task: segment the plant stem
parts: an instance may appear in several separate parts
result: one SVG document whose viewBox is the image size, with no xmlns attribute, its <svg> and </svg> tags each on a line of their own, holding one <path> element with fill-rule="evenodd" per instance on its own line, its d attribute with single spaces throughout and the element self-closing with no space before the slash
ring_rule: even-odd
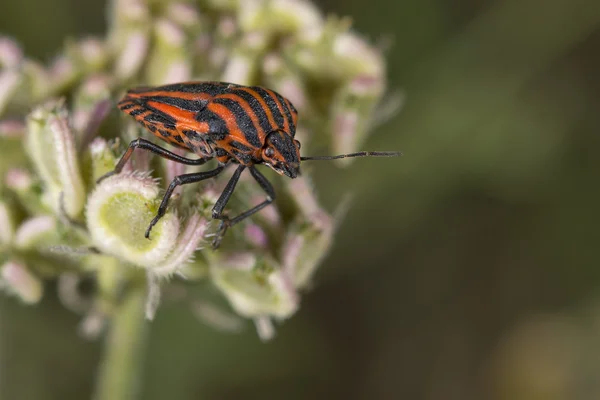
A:
<svg viewBox="0 0 600 400">
<path fill-rule="evenodd" d="M 146 292 L 144 285 L 137 285 L 129 289 L 126 295 L 113 314 L 111 321 L 110 331 L 106 340 L 103 358 L 97 378 L 95 400 L 110 400 L 135 399 L 139 394 L 141 371 L 146 339 L 147 328 L 144 315 Z"/>
</svg>

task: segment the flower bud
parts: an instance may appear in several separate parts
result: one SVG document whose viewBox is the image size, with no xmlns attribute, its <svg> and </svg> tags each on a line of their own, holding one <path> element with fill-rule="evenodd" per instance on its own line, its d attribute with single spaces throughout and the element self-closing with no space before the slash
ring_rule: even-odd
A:
<svg viewBox="0 0 600 400">
<path fill-rule="evenodd" d="M 56 221 L 53 217 L 47 216 L 40 216 L 31 218 L 23 222 L 18 228 L 15 235 L 14 244 L 17 249 L 38 249 L 44 245 L 52 243 L 54 238 L 56 237 Z"/>
<path fill-rule="evenodd" d="M 82 83 L 75 95 L 73 103 L 72 119 L 72 123 L 76 133 L 80 150 L 85 148 L 94 137 L 102 122 L 106 117 L 110 111 L 113 105 L 110 99 L 111 83 L 111 79 L 105 75 L 93 75 Z"/>
<path fill-rule="evenodd" d="M 300 37 L 297 42 L 293 42 L 285 48 L 288 58 L 305 73 L 320 81 L 328 80 L 334 83 L 344 84 L 358 76 L 367 76 L 375 79 L 382 80 L 385 74 L 384 61 L 381 52 L 370 45 L 361 37 L 355 33 L 348 30 L 350 24 L 344 19 L 330 19 L 321 31 L 316 30 Z"/>
<path fill-rule="evenodd" d="M 241 332 L 243 328 L 243 320 L 236 315 L 226 311 L 215 305 L 205 301 L 196 300 L 191 305 L 192 312 L 197 319 L 213 328 L 214 329 L 222 332 L 235 333 Z"/>
<path fill-rule="evenodd" d="M 81 284 L 83 280 L 82 276 L 75 273 L 67 272 L 59 275 L 57 282 L 57 292 L 58 298 L 62 305 L 74 312 L 81 313 L 88 309 L 91 304 L 91 300 L 88 296 L 84 296 L 81 291 Z"/>
<path fill-rule="evenodd" d="M 254 319 L 254 323 L 259 337 L 264 343 L 273 339 L 275 335 L 275 329 L 272 321 L 270 317 L 264 316 L 260 316 L 255 318 Z"/>
<path fill-rule="evenodd" d="M 308 1 L 288 0 L 273 0 L 269 1 L 241 1 L 241 8 L 238 14 L 241 28 L 247 32 L 255 32 L 259 31 L 266 32 L 270 34 L 291 34 L 318 29 L 323 24 L 323 20 L 319 11 L 314 4 Z"/>
<path fill-rule="evenodd" d="M 204 238 L 208 225 L 208 221 L 197 213 L 195 213 L 186 220 L 186 225 L 180 234 L 169 256 L 158 265 L 148 270 L 153 274 L 160 277 L 169 277 L 184 268 L 187 263 L 192 259 L 195 252 Z"/>
<path fill-rule="evenodd" d="M 384 61 L 381 52 L 366 42 L 364 38 L 355 33 L 350 31 L 346 31 L 337 35 L 334 40 L 332 46 L 332 56 L 340 62 L 342 67 L 347 71 L 348 77 L 363 76 L 367 76 L 375 78 L 380 78 L 384 76 Z"/>
<path fill-rule="evenodd" d="M 281 269 L 270 259 L 257 259 L 253 253 L 238 253 L 214 261 L 211 266 L 211 274 L 215 285 L 222 291 L 238 314 L 250 318 L 267 315 L 279 318 L 287 318 L 295 312 L 298 306 L 298 297 L 291 280 L 285 271 Z"/>
<path fill-rule="evenodd" d="M 15 41 L 8 37 L 0 36 L 0 68 L 8 69 L 11 68 L 15 68 L 19 66 L 23 59 L 23 52 L 21 48 Z"/>
<path fill-rule="evenodd" d="M 89 147 L 92 160 L 92 181 L 96 181 L 101 177 L 114 169 L 116 162 L 116 158 L 112 150 L 108 147 L 108 143 L 104 138 L 98 137 L 92 141 Z"/>
<path fill-rule="evenodd" d="M 0 248 L 7 246 L 12 242 L 14 234 L 14 225 L 13 216 L 6 202 L 0 199 Z"/>
<path fill-rule="evenodd" d="M 264 58 L 263 65 L 263 70 L 265 74 L 265 81 L 267 86 L 273 89 L 292 102 L 292 103 L 301 113 L 305 108 L 307 104 L 306 94 L 299 76 L 285 63 L 280 55 L 271 53 Z"/>
<path fill-rule="evenodd" d="M 11 293 L 17 296 L 24 302 L 28 304 L 32 304 L 36 303 L 41 299 L 43 291 L 41 280 L 30 272 L 25 265 L 14 261 L 9 261 L 0 267 L 0 280 L 1 286 Z"/>
<path fill-rule="evenodd" d="M 36 104 L 49 96 L 54 87 L 50 71 L 40 64 L 36 62 L 26 59 L 23 63 L 22 68 L 23 81 L 20 91 L 14 96 L 14 103 L 24 105 Z"/>
<path fill-rule="evenodd" d="M 235 82 L 242 85 L 249 85 L 253 84 L 257 70 L 259 66 L 259 62 L 262 57 L 267 45 L 267 38 L 264 34 L 257 32 L 253 32 L 244 36 L 239 45 L 234 48 L 229 56 L 225 69 L 220 79 L 226 82 Z"/>
<path fill-rule="evenodd" d="M 160 19 L 155 23 L 154 30 L 154 38 L 153 45 L 150 51 L 146 69 L 147 82 L 152 85 L 157 85 L 187 81 L 191 79 L 191 70 L 190 55 L 185 46 L 186 36 L 182 28 L 177 25 L 173 22 L 166 19 Z"/>
<path fill-rule="evenodd" d="M 125 80 L 132 78 L 142 68 L 150 44 L 149 31 L 151 24 L 151 17 L 147 2 L 142 0 L 116 0 L 111 3 L 112 10 L 109 22 L 110 28 L 108 42 L 111 49 L 115 53 L 117 58 L 115 62 L 115 74 L 118 79 Z"/>
<path fill-rule="evenodd" d="M 332 141 L 333 152 L 337 154 L 350 153 L 357 151 L 362 145 L 370 132 L 371 124 L 371 118 L 383 95 L 384 85 L 382 80 L 365 75 L 356 77 L 338 91 L 333 101 L 332 115 L 331 122 L 332 120 L 333 143 Z M 348 158 L 340 160 L 340 164 L 347 164 L 353 159 Z"/>
<path fill-rule="evenodd" d="M 16 93 L 21 83 L 22 79 L 22 75 L 15 69 L 9 69 L 5 70 L 0 70 L 0 115 L 2 115 L 8 104 Z"/>
<path fill-rule="evenodd" d="M 159 279 L 156 275 L 152 273 L 147 273 L 147 294 L 145 306 L 145 316 L 147 320 L 153 320 L 155 316 L 157 310 L 160 303 L 161 295 L 161 289 Z"/>
<path fill-rule="evenodd" d="M 253 246 L 262 249 L 266 249 L 268 245 L 268 238 L 266 233 L 260 226 L 256 224 L 251 223 L 246 225 L 245 230 L 245 236 L 247 241 Z"/>
<path fill-rule="evenodd" d="M 305 287 L 309 284 L 314 273 L 321 262 L 328 253 L 331 247 L 333 239 L 334 227 L 335 226 L 331 225 L 320 229 L 313 227 L 306 228 L 292 227 L 286 238 L 282 251 L 283 257 L 282 264 L 285 271 L 292 277 L 295 287 L 300 289 Z"/>
<path fill-rule="evenodd" d="M 200 25 L 201 21 L 200 16 L 196 8 L 190 4 L 182 2 L 169 2 L 166 5 L 165 15 L 171 20 L 181 26 L 186 28 L 193 29 Z"/>
<path fill-rule="evenodd" d="M 105 331 L 108 321 L 107 315 L 100 311 L 96 310 L 91 310 L 83 319 L 80 324 L 78 330 L 81 335 L 85 338 L 91 340 L 96 339 Z"/>
<path fill-rule="evenodd" d="M 283 267 L 293 279 L 294 283 L 297 288 L 305 287 L 309 282 L 317 267 L 328 252 L 331 246 L 335 229 L 334 219 L 319 205 L 315 196 L 312 184 L 308 178 L 302 176 L 288 182 L 288 191 L 294 194 L 293 198 L 300 213 L 300 218 L 288 230 L 288 234 L 283 245 L 282 258 Z"/>
<path fill-rule="evenodd" d="M 157 213 L 159 188 L 156 182 L 152 179 L 135 174 L 125 175 L 121 174 L 107 178 L 100 183 L 88 198 L 86 214 L 88 227 L 93 242 L 100 250 L 133 264 L 145 268 L 150 268 L 162 265 L 175 245 L 179 232 L 179 221 L 176 215 L 170 211 L 154 226 L 151 232 L 150 240 L 145 238 L 145 232 L 151 221 Z"/>
<path fill-rule="evenodd" d="M 33 179 L 31 175 L 27 170 L 16 168 L 12 168 L 7 171 L 5 178 L 5 183 L 8 188 L 16 192 L 21 192 L 25 191 L 30 190 L 33 184 Z"/>
<path fill-rule="evenodd" d="M 28 117 L 27 148 L 30 157 L 40 177 L 45 185 L 45 200 L 57 215 L 62 212 L 60 201 L 61 194 L 64 199 L 64 210 L 68 216 L 75 218 L 80 214 L 83 208 L 85 197 L 85 191 L 79 168 L 73 133 L 69 126 L 66 109 L 62 101 L 54 101 L 35 109 Z"/>
<path fill-rule="evenodd" d="M 105 67 L 109 60 L 109 55 L 107 47 L 103 41 L 99 39 L 91 37 L 88 37 L 76 42 L 73 41 L 67 44 L 67 53 L 69 57 L 78 67 L 80 69 L 88 73 L 98 71 Z"/>
<path fill-rule="evenodd" d="M 15 193 L 22 207 L 24 207 L 29 213 L 33 215 L 48 211 L 46 206 L 41 202 L 37 183 L 30 172 L 26 170 L 18 168 L 10 168 L 5 175 L 5 181 L 6 187 Z"/>
<path fill-rule="evenodd" d="M 125 40 L 116 63 L 115 71 L 118 78 L 122 80 L 126 80 L 137 74 L 142 66 L 147 55 L 147 51 L 149 46 L 149 40 L 147 32 L 140 30 L 130 32 L 124 39 Z"/>
<path fill-rule="evenodd" d="M 48 76 L 52 93 L 60 93 L 75 83 L 81 72 L 79 66 L 72 60 L 65 55 L 62 55 L 55 58 L 48 70 Z"/>
</svg>

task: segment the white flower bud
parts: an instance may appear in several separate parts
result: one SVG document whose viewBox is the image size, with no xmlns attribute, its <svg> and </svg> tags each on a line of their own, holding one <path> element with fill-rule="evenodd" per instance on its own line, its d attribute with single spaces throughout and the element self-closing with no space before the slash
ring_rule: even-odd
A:
<svg viewBox="0 0 600 400">
<path fill-rule="evenodd" d="M 178 272 L 192 259 L 195 252 L 204 238 L 208 225 L 208 221 L 197 213 L 195 213 L 187 219 L 185 227 L 177 239 L 177 241 L 169 256 L 157 266 L 148 270 L 153 274 L 162 277 L 168 277 Z"/>
<path fill-rule="evenodd" d="M 154 38 L 153 45 L 149 52 L 147 64 L 145 69 L 147 82 L 153 85 L 157 85 L 187 81 L 191 79 L 191 56 L 185 45 L 186 39 L 186 35 L 182 28 L 172 21 L 162 18 L 156 21 L 153 32 Z"/>
<path fill-rule="evenodd" d="M 339 89 L 333 101 L 332 114 L 332 124 L 333 138 L 332 145 L 335 154 L 354 152 L 361 148 L 373 125 L 371 119 L 383 96 L 384 82 L 382 78 L 365 75 L 355 77 Z M 338 160 L 340 164 L 348 164 L 352 158 Z"/>
<path fill-rule="evenodd" d="M 156 213 L 158 201 L 159 188 L 156 182 L 149 178 L 138 175 L 125 175 L 121 174 L 110 177 L 102 181 L 88 198 L 86 214 L 87 218 L 87 223 L 93 243 L 101 250 L 135 265 L 145 268 L 150 268 L 162 265 L 175 245 L 179 232 L 179 220 L 173 212 L 167 212 L 163 218 L 155 225 L 151 232 L 150 240 L 145 238 L 145 231 Z"/>
<path fill-rule="evenodd" d="M 283 268 L 293 279 L 294 284 L 296 288 L 303 288 L 310 284 L 313 275 L 317 268 L 330 250 L 333 238 L 334 228 L 335 227 L 331 226 L 325 229 L 305 228 L 290 232 L 286 238 L 282 251 L 283 257 Z"/>
<path fill-rule="evenodd" d="M 92 159 L 92 180 L 95 181 L 107 173 L 113 170 L 116 162 L 116 159 L 114 154 L 108 146 L 107 141 L 103 138 L 98 137 L 90 143 L 89 148 Z"/>
<path fill-rule="evenodd" d="M 129 33 L 125 39 L 124 45 L 117 60 L 115 70 L 117 77 L 122 80 L 128 79 L 137 73 L 142 66 L 147 55 L 147 51 L 149 46 L 149 39 L 147 33 L 143 30 L 137 30 Z"/>
<path fill-rule="evenodd" d="M 147 273 L 147 295 L 145 307 L 145 316 L 147 320 L 153 320 L 155 316 L 157 310 L 160 303 L 161 295 L 161 289 L 159 279 L 156 275 L 152 273 Z"/>
<path fill-rule="evenodd" d="M 23 52 L 21 48 L 15 41 L 8 37 L 0 36 L 0 67 L 6 68 L 6 69 L 18 67 L 23 59 Z"/>
<path fill-rule="evenodd" d="M 14 234 L 14 221 L 7 203 L 4 201 L 0 200 L 0 248 L 8 245 L 12 242 Z"/>
<path fill-rule="evenodd" d="M 15 235 L 14 244 L 17 249 L 35 249 L 40 247 L 39 244 L 56 235 L 56 221 L 53 217 L 47 216 L 40 216 L 38 217 L 30 218 L 22 223 L 18 228 Z"/>
<path fill-rule="evenodd" d="M 192 312 L 197 319 L 215 329 L 222 332 L 237 333 L 242 331 L 244 321 L 236 315 L 226 311 L 213 304 L 203 301 L 194 301 L 191 305 Z"/>
<path fill-rule="evenodd" d="M 267 316 L 261 316 L 254 318 L 255 328 L 256 326 L 257 333 L 261 341 L 265 342 L 269 341 L 273 339 L 275 335 L 275 329 L 272 320 Z"/>
<path fill-rule="evenodd" d="M 13 69 L 8 70 L 0 71 L 0 114 L 1 116 L 13 96 L 18 89 L 20 84 L 22 80 L 22 76 L 17 70 Z"/>
<path fill-rule="evenodd" d="M 182 2 L 170 2 L 166 5 L 166 9 L 165 13 L 167 17 L 181 26 L 188 28 L 193 28 L 199 25 L 200 21 L 200 16 L 197 10 L 193 5 Z"/>
<path fill-rule="evenodd" d="M 374 47 L 370 45 L 361 37 L 356 33 L 348 31 L 338 34 L 333 43 L 333 56 L 341 62 L 351 71 L 353 76 L 360 75 L 365 75 L 373 77 L 382 77 L 384 74 L 384 62 L 382 54 Z"/>
<path fill-rule="evenodd" d="M 245 35 L 238 46 L 236 46 L 229 56 L 227 63 L 220 79 L 226 82 L 234 82 L 243 85 L 251 85 L 267 44 L 267 36 L 259 32 L 253 32 Z"/>
<path fill-rule="evenodd" d="M 12 168 L 7 171 L 5 178 L 5 182 L 7 187 L 12 190 L 16 192 L 25 192 L 31 189 L 33 183 L 33 179 L 29 171 L 23 169 L 17 168 Z"/>
<path fill-rule="evenodd" d="M 323 25 L 323 19 L 319 11 L 314 4 L 308 1 L 290 0 L 272 0 L 268 1 L 260 0 L 244 1 L 240 4 L 241 8 L 238 14 L 240 25 L 244 31 L 263 31 L 271 33 L 277 33 L 290 34 L 318 29 Z"/>
<path fill-rule="evenodd" d="M 85 191 L 80 172 L 73 134 L 69 126 L 66 109 L 61 101 L 55 101 L 35 109 L 28 117 L 27 149 L 37 171 L 44 183 L 46 200 L 54 211 L 58 214 L 62 213 L 60 201 L 61 194 L 64 199 L 64 210 L 72 218 L 77 217 L 83 209 L 85 198 Z"/>
<path fill-rule="evenodd" d="M 31 273 L 23 264 L 13 261 L 9 261 L 0 267 L 0 285 L 6 289 L 10 293 L 14 294 L 27 304 L 32 304 L 36 303 L 41 299 L 43 291 L 43 287 L 40 279 Z"/>
<path fill-rule="evenodd" d="M 292 281 L 285 271 L 281 269 L 271 260 L 266 259 L 258 261 L 253 253 L 240 253 L 214 261 L 211 267 L 211 274 L 215 285 L 222 291 L 238 314 L 250 318 L 267 315 L 282 319 L 290 316 L 298 309 L 298 297 Z"/>
</svg>

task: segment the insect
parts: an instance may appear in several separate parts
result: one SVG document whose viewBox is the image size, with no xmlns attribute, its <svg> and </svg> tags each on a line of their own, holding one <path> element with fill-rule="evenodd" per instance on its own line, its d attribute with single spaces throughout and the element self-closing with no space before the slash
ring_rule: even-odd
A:
<svg viewBox="0 0 600 400">
<path fill-rule="evenodd" d="M 272 203 L 276 196 L 273 186 L 255 166 L 259 164 L 265 164 L 279 174 L 295 179 L 300 173 L 300 162 L 307 160 L 328 160 L 350 157 L 381 156 L 385 157 L 398 156 L 399 152 L 363 152 L 333 156 L 305 157 L 300 156 L 300 142 L 295 139 L 298 112 L 290 101 L 272 90 L 256 86 L 245 86 L 223 82 L 186 82 L 150 88 L 137 88 L 128 91 L 118 104 L 118 108 L 133 117 L 155 136 L 176 147 L 195 153 L 200 158 L 192 159 L 183 157 L 142 138 L 134 139 L 113 170 L 100 178 L 98 182 L 112 175 L 120 173 L 136 148 L 146 150 L 164 158 L 187 165 L 201 165 L 214 158 L 218 161 L 218 166 L 212 170 L 176 176 L 167 188 L 156 215 L 150 223 L 144 237 L 149 238 L 152 228 L 165 214 L 169 200 L 177 186 L 201 181 L 218 176 L 230 163 L 238 165 L 212 210 L 212 218 L 222 221 L 213 242 L 214 249 L 218 247 L 228 228 L 249 217 Z M 242 173 L 246 168 L 267 195 L 263 202 L 232 218 L 223 212 L 235 188 Z"/>
</svg>

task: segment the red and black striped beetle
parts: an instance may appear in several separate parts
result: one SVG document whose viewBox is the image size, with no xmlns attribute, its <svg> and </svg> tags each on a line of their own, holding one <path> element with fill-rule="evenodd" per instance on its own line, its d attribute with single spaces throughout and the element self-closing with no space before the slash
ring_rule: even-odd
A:
<svg viewBox="0 0 600 400">
<path fill-rule="evenodd" d="M 300 173 L 300 162 L 306 160 L 327 160 L 349 157 L 380 156 L 398 156 L 399 152 L 363 152 L 334 156 L 300 157 L 300 142 L 295 139 L 298 112 L 290 101 L 272 90 L 256 86 L 245 86 L 223 82 L 187 82 L 150 88 L 131 89 L 118 104 L 119 109 L 130 115 L 156 136 L 172 145 L 196 153 L 201 158 L 191 159 L 183 157 L 142 138 L 133 140 L 113 171 L 101 177 L 98 181 L 120 172 L 136 148 L 147 150 L 164 158 L 187 165 L 201 165 L 214 158 L 218 159 L 218 166 L 213 170 L 180 175 L 174 178 L 167 189 L 157 212 L 144 234 L 148 239 L 151 229 L 165 214 L 170 197 L 177 186 L 196 182 L 217 176 L 231 163 L 239 165 L 212 209 L 212 218 L 222 220 L 213 244 L 217 248 L 227 228 L 256 213 L 274 201 L 275 191 L 269 181 L 254 166 L 258 164 L 266 164 L 281 175 L 296 178 Z M 242 173 L 246 167 L 267 195 L 265 201 L 233 218 L 229 218 L 223 211 L 231 196 Z"/>
</svg>

